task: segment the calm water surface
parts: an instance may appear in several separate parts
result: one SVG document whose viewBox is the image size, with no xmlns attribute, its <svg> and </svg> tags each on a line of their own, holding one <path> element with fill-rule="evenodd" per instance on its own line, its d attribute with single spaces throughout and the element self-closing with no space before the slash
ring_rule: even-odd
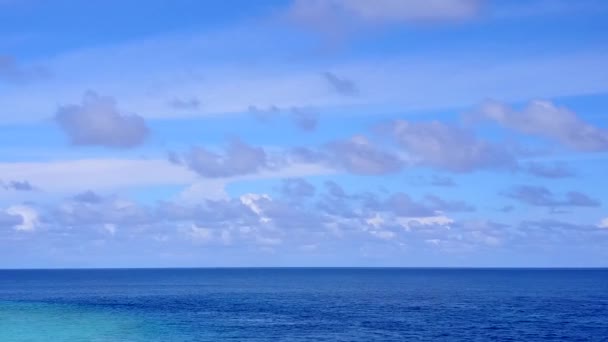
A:
<svg viewBox="0 0 608 342">
<path fill-rule="evenodd" d="M 140 269 L 133 270 L 0 270 L 0 341 L 126 341 L 455 341 L 608 341 L 608 270 L 489 270 L 453 269 Z"/>
</svg>

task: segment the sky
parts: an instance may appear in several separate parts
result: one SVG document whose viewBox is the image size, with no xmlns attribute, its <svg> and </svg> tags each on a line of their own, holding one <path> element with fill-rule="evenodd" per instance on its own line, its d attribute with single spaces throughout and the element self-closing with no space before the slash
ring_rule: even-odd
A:
<svg viewBox="0 0 608 342">
<path fill-rule="evenodd" d="M 608 267 L 608 45 L 608 2 L 601 0 L 208 0 L 131 0 L 0 0 L 0 268 L 377 266 L 392 267 Z"/>
</svg>

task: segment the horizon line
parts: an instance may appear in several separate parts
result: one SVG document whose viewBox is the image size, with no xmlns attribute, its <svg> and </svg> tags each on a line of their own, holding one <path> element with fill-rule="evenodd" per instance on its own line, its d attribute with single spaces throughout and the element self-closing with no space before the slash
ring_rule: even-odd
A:
<svg viewBox="0 0 608 342">
<path fill-rule="evenodd" d="M 171 267 L 72 267 L 24 268 L 0 268 L 0 271 L 56 271 L 67 270 L 84 271 L 88 270 L 92 271 L 101 270 L 217 270 L 270 269 L 368 269 L 370 270 L 379 269 L 427 270 L 608 270 L 608 266 L 516 266 L 195 266 L 189 267 L 173 266 Z"/>
</svg>

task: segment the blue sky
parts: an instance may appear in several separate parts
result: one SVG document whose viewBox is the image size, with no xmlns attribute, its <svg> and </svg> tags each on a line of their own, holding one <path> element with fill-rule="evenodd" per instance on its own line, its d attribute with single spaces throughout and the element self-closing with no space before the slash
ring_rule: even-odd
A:
<svg viewBox="0 0 608 342">
<path fill-rule="evenodd" d="M 608 4 L 604 1 L 381 0 L 147 1 L 145 7 L 138 1 L 0 0 L 0 267 L 345 266 L 497 266 L 608 267 L 608 196 L 604 179 L 608 171 L 608 22 Z"/>
</svg>

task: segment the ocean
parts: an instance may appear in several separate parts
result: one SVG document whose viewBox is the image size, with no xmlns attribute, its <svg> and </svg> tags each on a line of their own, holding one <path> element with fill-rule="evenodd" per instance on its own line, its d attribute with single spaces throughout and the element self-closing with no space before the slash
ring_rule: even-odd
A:
<svg viewBox="0 0 608 342">
<path fill-rule="evenodd" d="M 107 269 L 85 270 L 0 270 L 0 342 L 25 341 L 139 342 L 160 341 L 489 341 L 608 341 L 608 269 L 423 269 L 373 268 L 252 268 L 248 269 Z"/>
</svg>

